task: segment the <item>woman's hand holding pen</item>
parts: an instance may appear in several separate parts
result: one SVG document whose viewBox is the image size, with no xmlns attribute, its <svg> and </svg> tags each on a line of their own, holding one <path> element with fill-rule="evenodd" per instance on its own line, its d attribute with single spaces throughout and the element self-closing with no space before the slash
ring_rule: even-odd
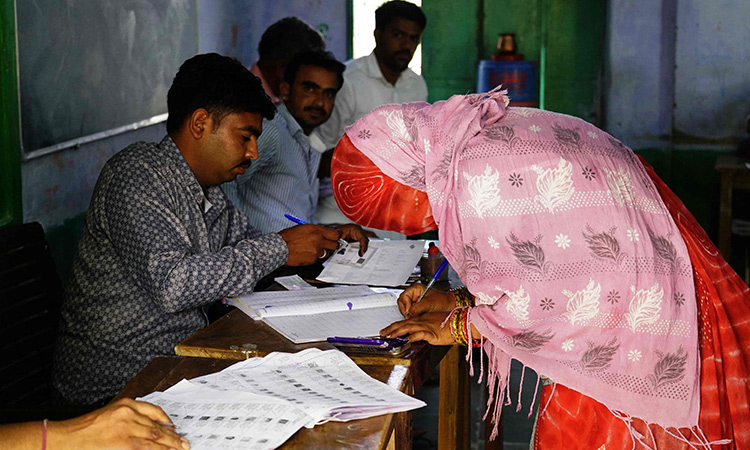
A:
<svg viewBox="0 0 750 450">
<path fill-rule="evenodd" d="M 399 309 L 406 319 L 392 324 L 380 331 L 380 335 L 388 338 L 403 337 L 407 335 L 409 340 L 413 342 L 423 340 L 433 345 L 451 345 L 456 343 L 451 333 L 449 325 L 441 326 L 450 313 L 456 306 L 456 300 L 450 292 L 430 290 L 421 301 L 417 301 L 427 287 L 421 284 L 415 284 L 406 289 L 398 298 Z M 479 339 L 481 335 L 475 327 L 471 324 L 471 334 L 473 339 Z"/>
<path fill-rule="evenodd" d="M 450 312 L 455 306 L 455 300 L 449 292 L 438 291 L 433 289 L 429 291 L 421 301 L 417 301 L 426 289 L 425 285 L 418 283 L 411 286 L 402 292 L 398 299 L 398 306 L 401 313 L 407 319 L 427 313 L 436 312 Z"/>
<path fill-rule="evenodd" d="M 451 345 L 455 343 L 449 326 L 441 327 L 441 325 L 450 312 L 428 312 L 407 320 L 396 322 L 387 327 L 380 332 L 381 336 L 391 338 L 404 336 L 408 334 L 408 339 L 413 342 L 424 340 L 433 345 Z"/>
<path fill-rule="evenodd" d="M 426 290 L 426 286 L 418 282 L 403 291 L 398 299 L 398 308 L 406 320 L 396 322 L 381 330 L 381 336 L 390 337 L 401 337 L 409 334 L 408 338 L 412 341 L 424 340 L 433 345 L 449 345 L 454 343 L 449 327 L 440 327 L 450 311 L 455 307 L 455 300 L 450 293 L 432 289 L 427 292 L 421 301 L 417 301 Z"/>
</svg>

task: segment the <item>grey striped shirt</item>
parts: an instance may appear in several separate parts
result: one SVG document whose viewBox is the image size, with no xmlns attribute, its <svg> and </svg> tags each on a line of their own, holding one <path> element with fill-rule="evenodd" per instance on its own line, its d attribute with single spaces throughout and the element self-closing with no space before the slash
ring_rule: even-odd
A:
<svg viewBox="0 0 750 450">
<path fill-rule="evenodd" d="M 318 203 L 319 183 L 317 176 L 321 154 L 311 147 L 310 139 L 291 115 L 284 104 L 278 106 L 278 112 L 272 121 L 264 120 L 262 133 L 258 141 L 259 160 L 253 162 L 247 171 L 232 182 L 225 183 L 222 187 L 235 206 L 247 214 L 250 224 L 263 232 L 276 232 L 294 225 L 283 214 L 291 214 L 312 224 L 312 215 Z"/>
</svg>

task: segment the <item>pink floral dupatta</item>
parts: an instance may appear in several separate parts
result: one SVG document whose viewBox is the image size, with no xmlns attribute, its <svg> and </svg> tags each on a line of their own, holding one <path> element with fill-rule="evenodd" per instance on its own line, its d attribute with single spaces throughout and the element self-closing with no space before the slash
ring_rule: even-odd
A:
<svg viewBox="0 0 750 450">
<path fill-rule="evenodd" d="M 490 360 L 489 381 L 497 399 L 505 397 L 511 357 L 553 380 L 599 401 L 624 420 L 634 417 L 666 427 L 690 428 L 698 426 L 699 396 L 696 301 L 690 258 L 681 235 L 647 173 L 632 151 L 606 133 L 575 117 L 529 108 L 507 108 L 508 98 L 498 90 L 488 94 L 455 96 L 444 102 L 381 106 L 346 130 L 351 143 L 390 178 L 427 194 L 443 251 L 477 301 L 468 319 L 485 336 L 484 348 Z M 333 184 L 339 205 L 356 203 L 356 175 Z"/>
</svg>

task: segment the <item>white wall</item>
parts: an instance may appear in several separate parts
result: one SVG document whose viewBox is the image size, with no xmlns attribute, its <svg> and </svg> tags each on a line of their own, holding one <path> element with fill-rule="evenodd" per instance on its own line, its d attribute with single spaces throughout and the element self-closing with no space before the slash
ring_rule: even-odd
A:
<svg viewBox="0 0 750 450">
<path fill-rule="evenodd" d="M 257 45 L 262 34 L 269 25 L 284 17 L 291 16 L 297 16 L 324 34 L 327 50 L 332 52 L 338 60 L 345 61 L 347 58 L 347 32 L 348 20 L 347 16 L 348 0 L 235 0 L 236 4 L 235 16 L 238 24 L 238 40 L 242 43 L 237 55 L 238 59 L 248 65 L 257 60 Z"/>
<path fill-rule="evenodd" d="M 674 135 L 682 135 L 681 142 L 712 143 L 726 147 L 743 134 L 745 119 L 750 110 L 750 27 L 746 24 L 750 13 L 750 3 L 746 0 L 720 0 L 708 2 L 696 0 L 609 0 L 607 32 L 608 36 L 606 103 L 606 129 L 633 148 L 671 146 Z"/>
<path fill-rule="evenodd" d="M 702 138 L 721 139 L 745 134 L 745 119 L 750 111 L 750 0 L 722 0 L 708 1 L 692 0 L 678 2 L 678 13 L 675 82 L 675 128 L 683 133 Z"/>
<path fill-rule="evenodd" d="M 46 230 L 62 225 L 67 221 L 84 213 L 87 209 L 94 186 L 103 165 L 111 156 L 133 142 L 142 141 L 158 142 L 165 134 L 165 125 L 161 123 L 100 140 L 27 161 L 22 164 L 22 187 L 24 222 L 39 221 Z M 250 65 L 257 57 L 257 44 L 265 28 L 278 19 L 292 15 L 301 17 L 313 26 L 326 29 L 326 42 L 329 49 L 340 59 L 346 60 L 347 44 L 346 18 L 347 0 L 198 0 L 199 42 L 199 53 L 214 52 L 237 58 L 246 65 Z"/>
</svg>

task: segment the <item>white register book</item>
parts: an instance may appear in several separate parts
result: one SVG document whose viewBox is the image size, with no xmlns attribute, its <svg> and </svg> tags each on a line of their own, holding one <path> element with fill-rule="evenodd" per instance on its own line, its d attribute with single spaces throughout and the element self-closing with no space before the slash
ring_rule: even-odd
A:
<svg viewBox="0 0 750 450">
<path fill-rule="evenodd" d="M 397 306 L 397 291 L 377 292 L 366 286 L 343 286 L 310 290 L 257 292 L 225 299 L 225 303 L 233 305 L 244 312 L 255 320 L 262 320 L 295 344 L 322 341 L 334 336 L 345 336 L 349 337 L 378 335 L 381 330 L 392 323 L 403 319 Z"/>
<path fill-rule="evenodd" d="M 217 373 L 181 382 L 163 392 L 154 392 L 141 399 L 159 405 L 178 427 L 177 431 L 191 442 L 191 450 L 218 449 L 272 449 L 281 445 L 302 427 L 310 428 L 328 421 L 345 421 L 410 410 L 424 406 L 424 402 L 405 395 L 394 386 L 382 383 L 367 375 L 343 353 L 337 350 L 308 349 L 297 353 L 272 353 L 263 358 L 252 358 L 233 365 Z M 394 370 L 407 370 L 402 366 L 394 366 Z"/>
</svg>

